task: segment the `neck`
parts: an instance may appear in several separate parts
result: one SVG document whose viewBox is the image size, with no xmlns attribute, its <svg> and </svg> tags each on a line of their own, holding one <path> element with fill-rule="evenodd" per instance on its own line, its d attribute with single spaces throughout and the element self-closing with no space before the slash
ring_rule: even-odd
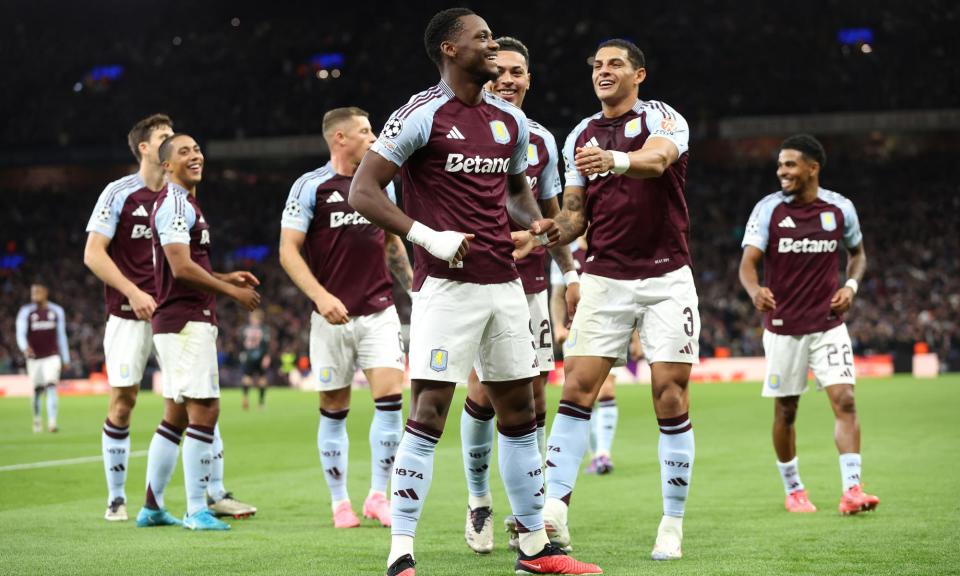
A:
<svg viewBox="0 0 960 576">
<path fill-rule="evenodd" d="M 477 78 L 468 72 L 452 65 L 446 65 L 441 72 L 441 77 L 447 85 L 451 88 L 458 99 L 469 106 L 479 105 L 482 101 L 483 82 L 478 82 Z"/>
<path fill-rule="evenodd" d="M 604 117 L 609 118 L 615 118 L 621 116 L 631 110 L 638 101 L 639 100 L 638 95 L 634 94 L 617 102 L 610 102 L 602 101 L 602 112 Z"/>
<path fill-rule="evenodd" d="M 334 170 L 339 175 L 352 177 L 357 169 L 358 165 L 343 155 L 331 153 L 330 163 Z"/>
<path fill-rule="evenodd" d="M 157 192 L 164 186 L 164 173 L 161 166 L 153 164 L 146 160 L 142 160 L 138 172 L 139 176 L 150 190 Z"/>
<path fill-rule="evenodd" d="M 818 195 L 819 187 L 818 181 L 814 180 L 806 185 L 803 190 L 797 193 L 795 197 L 798 203 L 806 204 L 815 201 Z"/>
<path fill-rule="evenodd" d="M 175 184 L 180 187 L 186 189 L 191 196 L 196 197 L 197 192 L 196 191 L 196 185 L 189 185 L 175 178 L 172 177 L 168 180 L 173 184 Z"/>
</svg>

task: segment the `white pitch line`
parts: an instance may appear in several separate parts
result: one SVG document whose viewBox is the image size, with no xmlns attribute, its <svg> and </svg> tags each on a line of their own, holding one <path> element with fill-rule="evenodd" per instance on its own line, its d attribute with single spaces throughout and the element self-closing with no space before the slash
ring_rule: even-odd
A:
<svg viewBox="0 0 960 576">
<path fill-rule="evenodd" d="M 99 462 L 103 460 L 102 456 L 90 456 L 70 459 L 56 460 L 0 466 L 0 472 L 5 472 L 32 469 L 54 467 Z M 147 450 L 130 452 L 129 457 L 139 457 L 147 455 Z"/>
</svg>

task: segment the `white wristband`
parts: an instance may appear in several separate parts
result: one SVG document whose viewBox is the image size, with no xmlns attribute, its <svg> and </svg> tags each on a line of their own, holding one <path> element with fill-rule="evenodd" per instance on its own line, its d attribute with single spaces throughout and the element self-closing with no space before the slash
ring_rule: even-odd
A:
<svg viewBox="0 0 960 576">
<path fill-rule="evenodd" d="M 563 278 L 565 285 L 569 286 L 571 284 L 575 283 L 579 283 L 580 281 L 579 275 L 576 270 L 571 270 L 563 274 Z"/>
<path fill-rule="evenodd" d="M 615 174 L 622 174 L 628 171 L 630 167 L 630 159 L 627 153 L 619 151 L 611 151 L 613 159 L 613 165 L 612 172 Z"/>
<path fill-rule="evenodd" d="M 858 280 L 851 278 L 846 281 L 845 286 L 851 289 L 856 296 L 859 286 Z"/>
</svg>

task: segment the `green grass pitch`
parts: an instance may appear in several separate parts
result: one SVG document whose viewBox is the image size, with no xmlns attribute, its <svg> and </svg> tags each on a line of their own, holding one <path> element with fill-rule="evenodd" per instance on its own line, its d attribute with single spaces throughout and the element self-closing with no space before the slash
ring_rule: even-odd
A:
<svg viewBox="0 0 960 576">
<path fill-rule="evenodd" d="M 805 516 L 788 515 L 782 508 L 783 493 L 770 440 L 772 406 L 755 384 L 693 385 L 691 413 L 697 440 L 696 461 L 685 523 L 684 560 L 668 564 L 648 560 L 661 510 L 656 444 L 657 432 L 647 386 L 621 386 L 617 392 L 620 417 L 614 449 L 615 473 L 605 477 L 581 476 L 574 495 L 570 523 L 577 557 L 603 565 L 606 574 L 799 574 L 960 574 L 960 376 L 950 376 L 924 382 L 904 377 L 862 381 L 856 389 L 863 437 L 864 478 L 869 491 L 882 497 L 877 512 L 842 518 L 836 512 L 840 483 L 831 412 L 824 394 L 809 392 L 801 403 L 798 421 L 798 446 L 802 476 L 819 513 Z M 225 440 L 226 486 L 261 509 L 254 519 L 234 522 L 229 533 L 192 533 L 176 528 L 138 529 L 131 523 L 106 523 L 102 518 L 107 496 L 100 462 L 0 472 L 0 574 L 110 574 L 133 576 L 160 574 L 307 574 L 330 575 L 383 574 L 390 532 L 366 520 L 359 529 L 337 531 L 332 528 L 329 497 L 321 474 L 315 441 L 318 416 L 316 394 L 272 389 L 266 412 L 242 412 L 236 390 L 224 394 L 221 424 Z M 514 559 L 499 528 L 508 508 L 499 474 L 493 470 L 497 540 L 496 552 L 483 558 L 470 552 L 463 539 L 466 492 L 459 449 L 458 419 L 464 397 L 460 390 L 436 457 L 435 475 L 416 543 L 420 575 L 512 575 Z M 61 398 L 60 434 L 31 434 L 28 399 L 0 399 L 0 469 L 10 465 L 99 455 L 106 397 Z M 348 484 L 358 513 L 369 483 L 367 431 L 373 406 L 366 391 L 356 391 L 349 421 L 352 445 Z M 132 451 L 144 451 L 161 416 L 160 398 L 145 393 L 133 416 Z M 146 458 L 132 457 L 128 483 L 131 516 L 135 516 L 143 497 Z M 175 515 L 184 511 L 181 463 L 167 492 L 167 505 Z M 559 391 L 551 388 L 548 406 L 555 411 Z"/>
</svg>

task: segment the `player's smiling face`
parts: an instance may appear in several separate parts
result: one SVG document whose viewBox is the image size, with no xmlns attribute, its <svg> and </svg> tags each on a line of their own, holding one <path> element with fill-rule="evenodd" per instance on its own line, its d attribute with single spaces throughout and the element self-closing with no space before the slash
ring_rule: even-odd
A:
<svg viewBox="0 0 960 576">
<path fill-rule="evenodd" d="M 612 46 L 607 46 L 598 50 L 594 57 L 592 77 L 594 89 L 597 96 L 603 102 L 614 103 L 622 101 L 623 99 L 636 96 L 639 84 L 645 79 L 646 72 L 644 68 L 635 68 L 630 62 L 627 51 L 623 48 Z"/>
<path fill-rule="evenodd" d="M 463 28 L 458 36 L 447 50 L 453 50 L 452 56 L 459 66 L 485 82 L 494 80 L 497 76 L 497 65 L 496 60 L 499 46 L 495 41 L 492 33 L 484 20 L 476 15 L 469 15 L 460 17 Z"/>
<path fill-rule="evenodd" d="M 786 194 L 791 196 L 803 191 L 811 180 L 815 177 L 819 170 L 819 165 L 815 162 L 811 161 L 798 150 L 784 149 L 779 152 L 777 171 L 777 176 L 780 182 L 782 191 Z"/>
<path fill-rule="evenodd" d="M 497 78 L 488 85 L 488 90 L 517 106 L 520 107 L 530 86 L 530 77 L 525 59 L 522 54 L 514 51 L 502 50 L 497 53 L 496 63 L 498 74 Z"/>
<path fill-rule="evenodd" d="M 193 187 L 201 181 L 204 162 L 204 157 L 199 146 L 192 137 L 184 135 L 176 138 L 172 144 L 172 149 L 170 156 L 164 164 L 165 170 L 169 173 L 172 180 L 186 187 Z"/>
</svg>

